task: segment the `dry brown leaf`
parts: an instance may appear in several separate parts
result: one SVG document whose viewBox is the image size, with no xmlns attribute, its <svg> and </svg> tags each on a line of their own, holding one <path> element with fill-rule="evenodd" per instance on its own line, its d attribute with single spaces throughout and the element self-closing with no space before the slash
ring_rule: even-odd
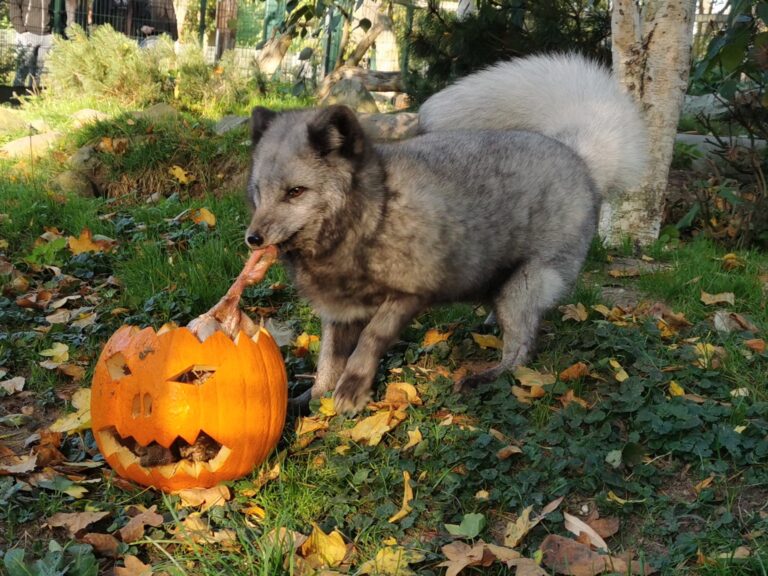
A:
<svg viewBox="0 0 768 576">
<path fill-rule="evenodd" d="M 210 488 L 187 489 L 176 492 L 181 500 L 180 507 L 200 507 L 202 512 L 216 506 L 223 506 L 227 501 L 231 499 L 231 493 L 229 489 L 226 485 L 221 484 Z"/>
<path fill-rule="evenodd" d="M 23 390 L 26 380 L 24 377 L 18 376 L 4 381 L 0 382 L 0 388 L 4 393 L 6 395 L 11 395 L 15 393 L 20 392 Z"/>
<path fill-rule="evenodd" d="M 25 474 L 33 471 L 37 465 L 37 454 L 27 454 L 29 455 L 17 456 L 15 455 L 3 458 L 3 463 L 0 463 L 0 476 L 5 475 L 10 475 Z"/>
<path fill-rule="evenodd" d="M 126 543 L 132 543 L 144 537 L 145 526 L 159 527 L 163 522 L 163 517 L 155 511 L 158 506 L 154 505 L 148 509 L 140 509 L 144 507 L 133 506 L 129 508 L 129 514 L 134 513 L 126 525 L 121 528 L 119 532 L 122 541 Z"/>
<path fill-rule="evenodd" d="M 609 538 L 618 532 L 621 523 L 617 517 L 607 517 L 605 518 L 598 518 L 588 521 L 588 524 L 603 538 Z"/>
<path fill-rule="evenodd" d="M 326 430 L 330 427 L 328 422 L 325 418 L 318 416 L 312 416 L 308 417 L 303 417 L 298 421 L 296 432 L 297 436 L 301 436 L 307 434 L 314 433 L 318 431 Z"/>
<path fill-rule="evenodd" d="M 446 576 L 457 576 L 464 568 L 474 566 L 489 567 L 497 560 L 511 567 L 521 560 L 529 560 L 521 558 L 519 553 L 506 547 L 488 544 L 481 540 L 471 546 L 463 541 L 455 541 L 442 547 L 441 550 L 448 560 L 437 565 L 446 568 Z"/>
<path fill-rule="evenodd" d="M 351 429 L 340 432 L 339 435 L 343 437 L 350 437 L 354 442 L 364 443 L 370 446 L 377 446 L 385 434 L 393 429 L 406 419 L 407 415 L 405 411 L 401 410 L 382 410 L 370 416 L 361 420 Z"/>
<path fill-rule="evenodd" d="M 609 551 L 609 548 L 607 544 L 599 534 L 590 526 L 585 522 L 578 518 L 564 511 L 563 513 L 564 519 L 564 525 L 565 529 L 577 536 L 584 534 L 588 539 L 590 544 L 596 548 Z"/>
<path fill-rule="evenodd" d="M 115 566 L 114 571 L 115 576 L 151 576 L 153 571 L 150 565 L 145 564 L 135 556 L 131 555 L 126 555 L 124 559 L 124 566 Z"/>
<path fill-rule="evenodd" d="M 45 309 L 53 296 L 52 292 L 48 290 L 43 289 L 25 294 L 16 298 L 15 302 L 17 306 L 24 308 L 30 308 Z"/>
<path fill-rule="evenodd" d="M 712 484 L 715 478 L 714 474 L 706 478 L 695 484 L 693 488 L 694 492 L 698 495 Z"/>
<path fill-rule="evenodd" d="M 564 382 L 572 381 L 589 375 L 589 367 L 583 362 L 578 362 L 561 371 L 559 375 L 559 379 Z"/>
<path fill-rule="evenodd" d="M 636 561 L 628 562 L 621 558 L 598 554 L 590 549 L 588 545 L 560 536 L 551 534 L 545 538 L 540 547 L 543 554 L 543 563 L 557 573 L 574 576 L 594 576 L 608 571 L 623 574 L 636 574 L 647 575 L 656 571 L 651 567 Z"/>
<path fill-rule="evenodd" d="M 508 445 L 498 450 L 496 455 L 499 460 L 505 460 L 509 458 L 513 455 L 522 453 L 522 449 L 517 446 L 512 445 Z"/>
<path fill-rule="evenodd" d="M 756 333 L 760 331 L 757 326 L 740 314 L 723 310 L 717 310 L 712 319 L 715 329 L 720 332 L 724 332 L 728 333 L 736 331 L 746 331 Z"/>
<path fill-rule="evenodd" d="M 517 367 L 513 370 L 513 374 L 522 386 L 531 387 L 537 386 L 542 387 L 548 385 L 554 384 L 556 380 L 556 376 L 554 374 L 544 373 L 525 367 Z"/>
<path fill-rule="evenodd" d="M 388 519 L 388 523 L 395 523 L 406 517 L 412 510 L 410 503 L 414 499 L 413 490 L 410 484 L 410 475 L 408 471 L 403 471 L 404 491 L 402 505 L 400 510 Z"/>
<path fill-rule="evenodd" d="M 306 541 L 308 537 L 299 532 L 290 530 L 283 527 L 273 529 L 264 536 L 265 545 L 269 548 L 278 548 L 284 551 L 297 551 Z"/>
<path fill-rule="evenodd" d="M 575 393 L 572 389 L 568 389 L 559 399 L 563 406 L 563 407 L 567 407 L 569 404 L 574 403 L 578 404 L 587 410 L 589 407 L 589 403 L 585 400 L 575 395 Z"/>
<path fill-rule="evenodd" d="M 518 547 L 529 531 L 538 524 L 539 520 L 529 518 L 532 512 L 533 506 L 528 506 L 523 510 L 518 518 L 513 522 L 509 522 L 505 530 L 504 544 L 506 547 L 513 548 Z"/>
<path fill-rule="evenodd" d="M 78 540 L 92 546 L 97 553 L 102 556 L 114 558 L 118 556 L 118 548 L 120 544 L 119 540 L 110 534 L 96 533 L 86 533 Z"/>
<path fill-rule="evenodd" d="M 750 339 L 745 341 L 745 346 L 754 352 L 761 354 L 766 350 L 766 342 L 762 339 Z"/>
<path fill-rule="evenodd" d="M 60 512 L 55 514 L 45 521 L 48 527 L 61 527 L 67 529 L 71 537 L 74 537 L 89 526 L 110 515 L 108 511 L 102 511 L 100 512 L 82 512 L 66 513 Z"/>
<path fill-rule="evenodd" d="M 713 294 L 708 293 L 702 290 L 700 298 L 701 302 L 707 305 L 713 305 L 726 303 L 734 306 L 735 300 L 735 296 L 733 292 L 728 292 Z"/>
<path fill-rule="evenodd" d="M 375 576 L 416 576 L 416 572 L 410 569 L 409 564 L 420 562 L 425 559 L 425 554 L 420 552 L 402 547 L 395 544 L 390 544 L 378 550 L 374 559 L 368 561 L 361 565 L 358 574 L 369 574 Z"/>
<path fill-rule="evenodd" d="M 558 307 L 558 310 L 563 314 L 561 319 L 564 321 L 571 320 L 578 322 L 585 322 L 588 318 L 588 312 L 584 305 L 580 302 L 576 304 L 570 304 Z"/>
</svg>

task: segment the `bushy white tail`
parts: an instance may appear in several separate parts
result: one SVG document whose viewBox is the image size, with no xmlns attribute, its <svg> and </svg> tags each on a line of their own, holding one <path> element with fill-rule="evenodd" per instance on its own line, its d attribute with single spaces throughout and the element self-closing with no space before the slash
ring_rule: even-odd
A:
<svg viewBox="0 0 768 576">
<path fill-rule="evenodd" d="M 635 103 L 622 89 L 610 71 L 597 63 L 577 54 L 558 54 L 526 57 L 499 64 L 466 77 L 429 98 L 419 110 L 422 131 L 501 129 L 513 129 L 537 132 L 559 140 L 573 149 L 585 160 L 600 190 L 629 188 L 638 183 L 644 172 L 647 155 L 647 138 L 644 122 Z"/>
</svg>

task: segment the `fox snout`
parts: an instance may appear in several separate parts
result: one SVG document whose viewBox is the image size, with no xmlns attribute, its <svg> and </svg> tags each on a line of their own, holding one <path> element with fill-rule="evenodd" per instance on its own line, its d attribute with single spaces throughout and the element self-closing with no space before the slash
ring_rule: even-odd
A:
<svg viewBox="0 0 768 576">
<path fill-rule="evenodd" d="M 245 240 L 248 247 L 254 249 L 262 246 L 264 242 L 264 237 L 258 232 L 251 231 L 249 230 L 246 234 Z"/>
</svg>

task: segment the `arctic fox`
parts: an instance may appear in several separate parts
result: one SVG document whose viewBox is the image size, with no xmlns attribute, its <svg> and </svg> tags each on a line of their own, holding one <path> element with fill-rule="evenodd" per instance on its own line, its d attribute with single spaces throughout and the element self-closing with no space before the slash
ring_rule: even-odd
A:
<svg viewBox="0 0 768 576">
<path fill-rule="evenodd" d="M 642 173 L 646 148 L 643 121 L 629 97 L 623 94 L 607 70 L 577 55 L 531 57 L 502 64 L 468 77 L 427 100 L 420 114 L 423 134 L 402 142 L 374 144 L 367 138 L 354 112 L 344 106 L 280 113 L 257 107 L 252 114 L 253 163 L 247 192 L 254 211 L 245 239 L 251 247 L 276 244 L 299 293 L 311 302 L 323 325 L 316 383 L 297 403 L 333 390 L 337 411 L 355 414 L 369 401 L 380 357 L 414 317 L 430 305 L 458 301 L 481 301 L 491 303 L 504 334 L 502 361 L 493 369 L 467 377 L 456 386 L 460 390 L 498 378 L 505 370 L 529 360 L 542 314 L 573 285 L 595 233 L 602 190 L 631 185 Z"/>
</svg>

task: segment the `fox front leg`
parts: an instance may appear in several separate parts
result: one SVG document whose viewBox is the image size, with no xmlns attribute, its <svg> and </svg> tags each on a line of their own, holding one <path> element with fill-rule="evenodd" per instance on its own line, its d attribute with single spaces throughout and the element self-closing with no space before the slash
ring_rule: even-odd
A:
<svg viewBox="0 0 768 576">
<path fill-rule="evenodd" d="M 334 392 L 335 408 L 338 413 L 351 415 L 360 412 L 371 398 L 373 383 L 381 356 L 397 338 L 402 330 L 423 307 L 421 300 L 413 296 L 405 296 L 388 300 L 381 304 L 370 321 L 361 332 L 358 343 L 348 361 Z"/>
</svg>

